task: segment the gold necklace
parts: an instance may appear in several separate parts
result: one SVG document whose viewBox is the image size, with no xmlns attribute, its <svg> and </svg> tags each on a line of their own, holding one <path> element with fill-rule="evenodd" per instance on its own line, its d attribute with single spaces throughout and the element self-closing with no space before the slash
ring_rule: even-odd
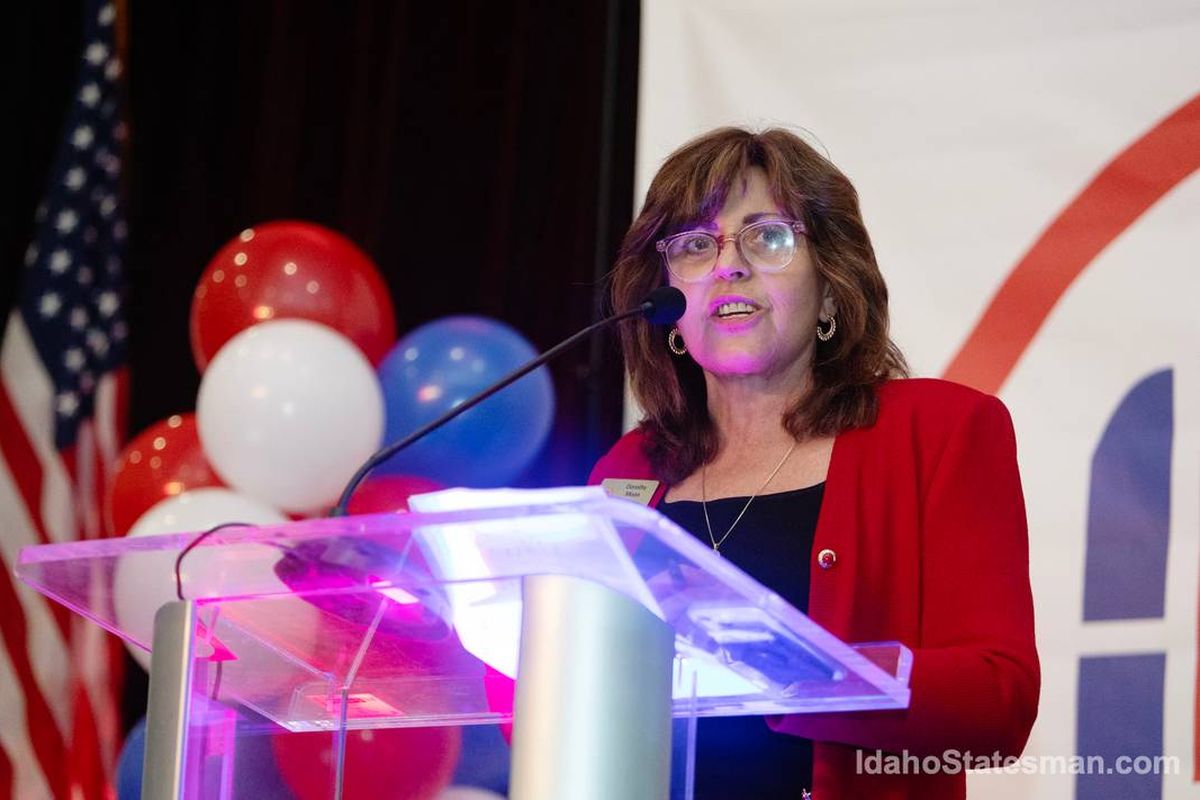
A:
<svg viewBox="0 0 1200 800">
<path fill-rule="evenodd" d="M 784 465 L 797 446 L 798 442 L 794 441 L 780 461 L 767 477 L 763 483 L 749 498 L 733 522 L 719 540 L 715 538 L 713 532 L 707 508 L 706 485 L 706 466 L 702 465 L 701 479 L 702 483 L 702 508 L 710 541 L 715 552 L 720 555 L 719 549 L 729 537 L 748 509 L 755 498 L 763 491 Z"/>
</svg>

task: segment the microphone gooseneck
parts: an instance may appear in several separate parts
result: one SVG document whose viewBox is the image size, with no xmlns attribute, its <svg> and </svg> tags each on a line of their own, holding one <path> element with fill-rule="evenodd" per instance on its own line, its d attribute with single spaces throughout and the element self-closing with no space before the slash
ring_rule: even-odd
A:
<svg viewBox="0 0 1200 800">
<path fill-rule="evenodd" d="M 654 324 L 671 324 L 681 317 L 686 307 L 686 299 L 678 288 L 663 286 L 652 291 L 637 307 L 607 317 L 584 328 L 505 376 L 495 383 L 451 409 L 440 417 L 424 425 L 403 438 L 380 449 L 360 467 L 348 482 L 330 516 L 344 516 L 353 493 L 370 472 L 399 452 L 548 361 L 598 329 L 635 316 L 641 316 Z"/>
</svg>

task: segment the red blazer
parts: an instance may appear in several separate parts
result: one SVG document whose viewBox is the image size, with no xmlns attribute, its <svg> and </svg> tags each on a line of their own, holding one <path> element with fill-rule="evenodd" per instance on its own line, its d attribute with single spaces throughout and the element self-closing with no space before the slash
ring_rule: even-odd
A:
<svg viewBox="0 0 1200 800">
<path fill-rule="evenodd" d="M 1036 716 L 1040 683 L 1028 565 L 1027 529 L 1011 419 L 1000 400 L 949 382 L 927 379 L 889 381 L 879 389 L 879 415 L 874 425 L 841 433 L 835 441 L 814 542 L 810 572 L 809 617 L 848 643 L 898 639 L 914 651 L 911 704 L 907 710 L 794 715 L 769 719 L 773 729 L 814 739 L 814 800 L 921 798 L 927 800 L 965 797 L 965 774 L 856 775 L 857 749 L 929 755 L 951 749 L 974 756 L 1020 755 Z M 596 465 L 588 482 L 595 484 L 606 478 L 657 478 L 642 451 L 643 435 L 637 430 L 624 436 Z M 817 554 L 828 549 L 837 555 L 831 567 L 818 564 Z M 664 482 L 650 502 L 656 506 L 667 490 Z"/>
</svg>

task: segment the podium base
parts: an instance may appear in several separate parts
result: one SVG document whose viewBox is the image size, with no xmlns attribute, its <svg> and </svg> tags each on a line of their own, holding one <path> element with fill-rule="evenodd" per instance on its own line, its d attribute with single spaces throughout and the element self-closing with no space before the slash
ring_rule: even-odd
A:
<svg viewBox="0 0 1200 800">
<path fill-rule="evenodd" d="M 510 800 L 612 800 L 666 800 L 670 792 L 673 630 L 636 601 L 590 581 L 557 575 L 539 575 L 524 578 L 522 628 L 515 702 Z"/>
</svg>

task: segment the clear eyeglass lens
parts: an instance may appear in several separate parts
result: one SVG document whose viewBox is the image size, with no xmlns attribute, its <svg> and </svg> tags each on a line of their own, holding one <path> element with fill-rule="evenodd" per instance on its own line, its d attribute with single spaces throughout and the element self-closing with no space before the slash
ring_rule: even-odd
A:
<svg viewBox="0 0 1200 800">
<path fill-rule="evenodd" d="M 742 255 L 755 267 L 770 270 L 781 270 L 791 262 L 795 251 L 795 235 L 790 223 L 778 221 L 765 221 L 749 225 L 738 233 L 738 246 Z M 669 266 L 676 275 L 685 280 L 700 279 L 714 267 L 720 249 L 716 237 L 706 232 L 694 231 L 674 238 L 667 245 L 666 254 Z"/>
<path fill-rule="evenodd" d="M 716 239 L 707 233 L 699 232 L 691 232 L 672 239 L 668 244 L 667 253 L 668 263 L 677 274 L 684 278 L 700 277 L 707 273 L 717 258 L 718 246 Z"/>
<path fill-rule="evenodd" d="M 795 253 L 795 239 L 794 232 L 790 224 L 782 222 L 763 222 L 751 225 L 744 229 L 739 236 L 742 253 L 755 266 L 766 269 L 781 269 L 789 264 Z"/>
</svg>

